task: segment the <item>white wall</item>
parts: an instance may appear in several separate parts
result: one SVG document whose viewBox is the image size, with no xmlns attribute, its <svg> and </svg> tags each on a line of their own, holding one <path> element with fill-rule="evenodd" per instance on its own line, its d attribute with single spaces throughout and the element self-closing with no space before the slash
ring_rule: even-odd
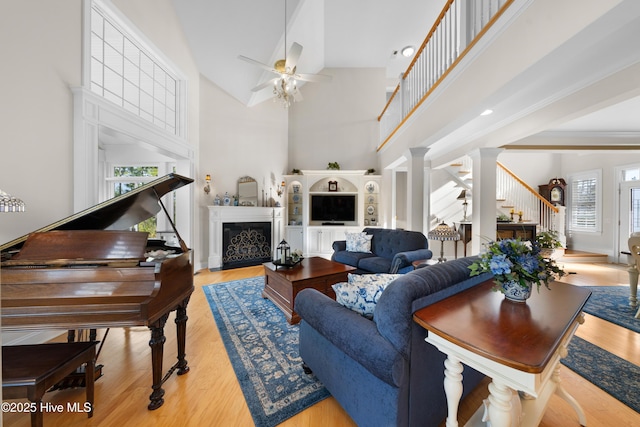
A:
<svg viewBox="0 0 640 427">
<path fill-rule="evenodd" d="M 380 174 L 379 160 L 376 153 L 379 137 L 377 117 L 386 103 L 385 84 L 385 70 L 371 68 L 359 69 L 328 68 L 320 72 L 334 77 L 329 83 L 307 83 L 300 89 L 305 99 L 301 102 L 293 104 L 289 112 L 289 168 L 306 169 L 326 169 L 329 162 L 338 162 L 343 170 L 366 170 L 373 167 Z"/>
<path fill-rule="evenodd" d="M 197 210 L 199 215 L 198 226 L 201 236 L 206 236 L 208 228 L 207 205 L 212 205 L 216 194 L 223 196 L 226 191 L 231 195 L 237 194 L 237 183 L 239 178 L 247 175 L 253 177 L 258 182 L 260 199 L 263 189 L 268 197 L 271 188 L 271 194 L 277 201 L 284 202 L 275 194 L 275 186 L 283 180 L 283 175 L 287 173 L 287 111 L 278 104 L 268 101 L 248 108 L 202 76 L 200 84 L 200 145 L 198 173 L 196 185 L 199 199 Z M 205 237 L 195 258 L 205 267 L 208 255 L 208 242 Z M 211 193 L 207 197 L 203 191 L 205 174 L 210 174 L 212 178 Z"/>
<path fill-rule="evenodd" d="M 567 244 L 570 249 L 606 254 L 609 255 L 609 261 L 615 261 L 618 250 L 615 243 L 618 232 L 618 218 L 619 208 L 617 194 L 617 179 L 615 175 L 615 168 L 640 162 L 639 154 L 594 152 L 590 154 L 567 153 L 562 156 L 562 166 L 563 176 L 568 183 L 571 174 L 599 169 L 602 171 L 602 209 L 601 213 L 602 223 L 602 231 L 597 233 L 573 232 L 569 233 Z M 570 197 L 570 189 L 568 189 L 565 198 Z M 566 225 L 569 226 L 569 220 Z"/>
<path fill-rule="evenodd" d="M 0 9 L 0 52 L 2 75 L 0 82 L 0 125 L 2 132 L 0 143 L 0 188 L 26 202 L 26 213 L 0 215 L 0 242 L 5 242 L 72 214 L 73 175 L 72 154 L 72 95 L 69 87 L 81 85 L 81 0 L 58 2 L 41 0 L 24 2 L 20 1 L 2 2 Z"/>
</svg>

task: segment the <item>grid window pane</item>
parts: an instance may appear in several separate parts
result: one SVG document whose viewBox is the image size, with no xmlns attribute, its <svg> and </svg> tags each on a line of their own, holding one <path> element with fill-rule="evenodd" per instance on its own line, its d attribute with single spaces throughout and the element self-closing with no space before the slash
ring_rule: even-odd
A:
<svg viewBox="0 0 640 427">
<path fill-rule="evenodd" d="M 122 76 L 114 72 L 108 68 L 104 68 L 104 88 L 114 94 L 120 98 L 122 98 L 123 94 L 123 81 Z M 116 103 L 121 104 L 120 101 Z"/>
<path fill-rule="evenodd" d="M 104 32 L 103 30 L 104 20 L 101 14 L 94 9 L 92 9 L 91 18 L 91 31 L 93 32 L 102 39 L 103 37 Z"/>
<path fill-rule="evenodd" d="M 140 51 L 130 40 L 126 39 L 124 41 L 124 54 L 125 58 L 129 60 L 133 64 L 137 67 L 139 66 Z"/>
<path fill-rule="evenodd" d="M 123 45 L 124 37 L 121 32 L 117 29 L 110 23 L 107 21 L 105 21 L 104 29 L 105 27 L 104 40 L 105 42 L 112 47 L 117 51 L 121 53 L 123 52 L 124 47 Z"/>
<path fill-rule="evenodd" d="M 122 54 L 114 49 L 109 45 L 105 45 L 104 50 L 104 65 L 112 70 L 122 76 L 123 74 L 123 59 Z"/>
<path fill-rule="evenodd" d="M 135 64 L 131 62 L 127 59 L 125 59 L 124 64 L 124 78 L 128 81 L 134 86 L 138 88 L 140 83 L 139 74 L 139 68 Z"/>
<path fill-rule="evenodd" d="M 104 62 L 103 55 L 103 41 L 97 34 L 93 33 L 91 35 L 91 56 L 100 62 Z"/>
<path fill-rule="evenodd" d="M 133 105 L 137 107 L 139 104 L 139 91 L 137 87 L 128 81 L 124 81 L 124 100 Z"/>
<path fill-rule="evenodd" d="M 103 68 L 99 62 L 95 59 L 92 58 L 91 63 L 91 82 L 102 87 L 104 83 L 103 82 Z"/>
<path fill-rule="evenodd" d="M 150 116 L 153 112 L 153 99 L 149 94 L 142 92 L 140 94 L 140 106 L 141 110 L 149 114 Z"/>
<path fill-rule="evenodd" d="M 90 68 L 91 90 L 146 120 L 155 124 L 171 133 L 176 135 L 177 103 L 177 81 L 153 56 L 141 49 L 134 38 L 129 36 L 94 5 L 92 9 L 91 18 Z"/>
</svg>

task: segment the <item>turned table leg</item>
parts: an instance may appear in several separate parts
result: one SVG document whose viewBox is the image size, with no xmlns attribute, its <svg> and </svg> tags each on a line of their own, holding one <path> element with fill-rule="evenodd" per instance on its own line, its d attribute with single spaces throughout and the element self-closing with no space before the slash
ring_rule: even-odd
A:
<svg viewBox="0 0 640 427">
<path fill-rule="evenodd" d="M 458 423 L 457 419 L 459 403 L 463 392 L 462 376 L 463 366 L 459 359 L 449 354 L 444 363 L 445 369 L 444 387 L 447 400 L 448 413 L 446 421 L 446 427 L 457 427 Z"/>
</svg>

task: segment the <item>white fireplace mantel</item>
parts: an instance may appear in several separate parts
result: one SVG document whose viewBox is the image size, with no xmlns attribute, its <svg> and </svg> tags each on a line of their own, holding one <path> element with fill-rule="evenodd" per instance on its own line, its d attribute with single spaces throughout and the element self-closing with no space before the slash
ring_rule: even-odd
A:
<svg viewBox="0 0 640 427">
<path fill-rule="evenodd" d="M 271 230 L 272 240 L 271 245 L 272 251 L 282 239 L 284 234 L 284 225 L 283 218 L 284 208 L 280 207 L 258 207 L 236 206 L 207 206 L 209 213 L 209 246 L 208 269 L 218 269 L 222 268 L 223 260 L 223 224 L 234 222 L 270 222 L 272 226 Z"/>
</svg>

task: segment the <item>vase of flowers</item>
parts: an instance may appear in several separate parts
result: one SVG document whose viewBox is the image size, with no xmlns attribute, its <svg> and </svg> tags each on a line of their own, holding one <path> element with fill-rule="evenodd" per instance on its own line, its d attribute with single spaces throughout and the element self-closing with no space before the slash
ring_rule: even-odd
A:
<svg viewBox="0 0 640 427">
<path fill-rule="evenodd" d="M 531 294 L 532 286 L 537 286 L 538 291 L 542 282 L 549 289 L 549 283 L 566 274 L 553 259 L 543 257 L 540 252 L 541 248 L 537 242 L 523 241 L 519 239 L 506 239 L 495 242 L 493 241 L 485 245 L 486 250 L 479 255 L 480 259 L 469 266 L 472 276 L 488 272 L 493 273 L 495 286 L 494 290 L 502 292 L 509 301 L 525 302 Z"/>
</svg>

